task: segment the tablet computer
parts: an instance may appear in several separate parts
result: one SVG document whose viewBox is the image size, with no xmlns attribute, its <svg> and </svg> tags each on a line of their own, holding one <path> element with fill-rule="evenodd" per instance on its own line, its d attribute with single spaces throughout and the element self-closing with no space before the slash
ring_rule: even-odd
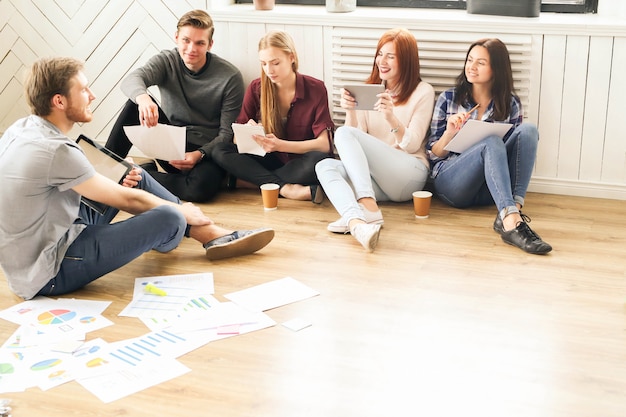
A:
<svg viewBox="0 0 626 417">
<path fill-rule="evenodd" d="M 381 84 L 346 84 L 342 87 L 349 92 L 355 98 L 356 102 L 355 109 L 362 110 L 374 110 L 374 105 L 378 100 L 377 94 L 379 94 L 385 91 L 385 87 Z"/>
<path fill-rule="evenodd" d="M 98 173 L 112 180 L 117 183 L 121 183 L 125 176 L 129 173 L 133 166 L 122 158 L 103 146 L 81 134 L 76 141 Z M 104 214 L 109 206 L 102 203 L 96 202 L 82 196 L 82 201 L 87 205 L 99 213 Z"/>
</svg>

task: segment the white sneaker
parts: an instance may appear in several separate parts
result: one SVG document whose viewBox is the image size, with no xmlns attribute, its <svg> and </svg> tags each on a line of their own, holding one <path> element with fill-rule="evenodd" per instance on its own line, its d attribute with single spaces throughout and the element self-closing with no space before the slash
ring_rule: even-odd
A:
<svg viewBox="0 0 626 417">
<path fill-rule="evenodd" d="M 372 252 L 376 246 L 378 241 L 381 225 L 379 224 L 358 223 L 354 226 L 350 232 L 355 238 L 367 251 Z"/>
<path fill-rule="evenodd" d="M 343 217 L 333 222 L 328 224 L 327 230 L 331 232 L 336 233 L 346 234 L 350 232 L 348 222 L 348 220 L 343 218 Z M 384 224 L 384 220 L 382 214 L 380 210 L 373 212 L 366 209 L 361 205 L 362 210 L 363 210 L 366 223 L 371 224 L 378 224 L 382 226 Z"/>
</svg>

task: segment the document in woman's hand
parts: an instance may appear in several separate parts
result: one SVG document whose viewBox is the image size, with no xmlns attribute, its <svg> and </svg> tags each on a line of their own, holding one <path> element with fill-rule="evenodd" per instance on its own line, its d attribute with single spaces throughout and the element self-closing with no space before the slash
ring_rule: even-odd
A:
<svg viewBox="0 0 626 417">
<path fill-rule="evenodd" d="M 257 135 L 266 136 L 262 125 L 243 124 L 233 123 L 232 125 L 237 147 L 239 153 L 246 153 L 261 156 L 265 156 L 266 153 L 264 149 L 254 140 L 253 135 Z"/>
<path fill-rule="evenodd" d="M 509 123 L 496 123 L 480 121 L 480 120 L 471 119 L 466 122 L 458 133 L 454 137 L 444 148 L 445 150 L 457 153 L 462 153 L 475 144 L 489 136 L 495 135 L 501 138 L 510 130 L 513 125 Z"/>
</svg>

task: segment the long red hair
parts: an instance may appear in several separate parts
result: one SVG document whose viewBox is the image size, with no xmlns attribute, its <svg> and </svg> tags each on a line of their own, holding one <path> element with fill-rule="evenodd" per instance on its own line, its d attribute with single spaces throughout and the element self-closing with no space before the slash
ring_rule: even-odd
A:
<svg viewBox="0 0 626 417">
<path fill-rule="evenodd" d="M 398 87 L 395 92 L 397 93 L 395 100 L 395 104 L 402 104 L 406 102 L 421 81 L 418 47 L 416 38 L 407 29 L 401 28 L 397 28 L 386 31 L 381 37 L 378 42 L 371 74 L 365 83 L 372 84 L 381 84 L 381 80 L 378 67 L 376 64 L 376 58 L 384 45 L 391 42 L 395 45 L 396 51 L 396 57 L 398 64 L 400 76 Z"/>
</svg>

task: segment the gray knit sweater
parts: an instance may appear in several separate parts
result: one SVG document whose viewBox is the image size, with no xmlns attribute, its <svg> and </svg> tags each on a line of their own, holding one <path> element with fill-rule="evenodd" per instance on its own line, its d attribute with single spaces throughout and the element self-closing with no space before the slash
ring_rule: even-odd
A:
<svg viewBox="0 0 626 417">
<path fill-rule="evenodd" d="M 239 115 L 244 93 L 243 78 L 239 70 L 228 61 L 212 53 L 207 53 L 207 65 L 197 73 L 193 73 L 186 68 L 176 48 L 169 50 L 164 50 L 149 59 L 145 65 L 132 71 L 122 82 L 121 89 L 133 102 L 139 94 L 148 93 L 148 87 L 157 86 L 160 96 L 160 106 L 172 125 L 187 127 L 187 141 L 194 148 L 201 146 L 209 156 L 213 146 L 221 142 L 232 142 L 233 134 L 231 125 Z"/>
</svg>

